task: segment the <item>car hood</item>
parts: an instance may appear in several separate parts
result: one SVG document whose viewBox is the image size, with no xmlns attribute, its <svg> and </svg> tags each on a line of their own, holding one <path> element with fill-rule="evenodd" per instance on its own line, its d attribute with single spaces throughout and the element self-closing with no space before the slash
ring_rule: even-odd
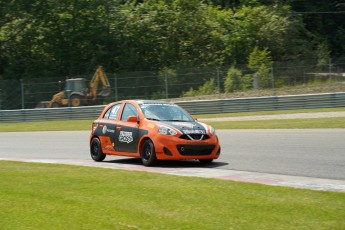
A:
<svg viewBox="0 0 345 230">
<path fill-rule="evenodd" d="M 195 121 L 193 122 L 174 121 L 161 121 L 159 122 L 175 128 L 176 129 L 177 129 L 184 134 L 206 134 L 207 132 L 207 126 L 204 124 L 200 122 Z"/>
</svg>

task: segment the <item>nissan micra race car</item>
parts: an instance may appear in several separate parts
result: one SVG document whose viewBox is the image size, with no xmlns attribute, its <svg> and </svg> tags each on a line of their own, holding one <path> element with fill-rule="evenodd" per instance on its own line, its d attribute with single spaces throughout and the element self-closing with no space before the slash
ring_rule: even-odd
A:
<svg viewBox="0 0 345 230">
<path fill-rule="evenodd" d="M 94 161 L 101 161 L 105 159 L 106 155 L 113 155 L 126 156 L 140 158 L 145 166 L 151 166 L 155 164 L 157 160 L 182 160 L 193 159 L 198 160 L 203 163 L 208 163 L 220 156 L 221 149 L 217 135 L 212 127 L 196 120 L 182 108 L 173 103 L 160 101 L 146 100 L 126 100 L 108 104 L 98 118 L 92 125 L 92 131 L 90 137 L 90 152 L 91 156 Z"/>
</svg>

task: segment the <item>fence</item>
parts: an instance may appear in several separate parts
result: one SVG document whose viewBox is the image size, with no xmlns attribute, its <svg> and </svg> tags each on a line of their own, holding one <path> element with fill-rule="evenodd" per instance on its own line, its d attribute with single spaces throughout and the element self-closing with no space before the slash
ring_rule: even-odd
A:
<svg viewBox="0 0 345 230">
<path fill-rule="evenodd" d="M 262 111 L 267 110 L 282 110 L 293 109 L 316 108 L 339 107 L 345 107 L 345 92 L 340 92 L 338 93 L 315 94 L 303 95 L 284 96 L 234 99 L 212 100 L 204 100 L 184 102 L 178 102 L 176 103 L 188 111 L 193 114 L 206 114 L 230 112 Z M 87 107 L 75 107 L 61 108 L 41 109 L 7 110 L 0 111 L 0 122 L 15 122 L 34 121 L 57 120 L 63 120 L 96 119 L 104 107 L 105 106 L 91 106 Z"/>
<path fill-rule="evenodd" d="M 112 92 L 101 104 L 124 99 L 161 99 L 178 98 L 188 96 L 198 96 L 212 94 L 217 94 L 218 98 L 250 97 L 303 94 L 312 93 L 320 93 L 341 92 L 345 91 L 345 63 L 338 61 L 331 61 L 322 65 L 318 64 L 314 61 L 306 61 L 295 63 L 290 62 L 282 63 L 275 63 L 264 71 L 265 73 L 256 74 L 244 65 L 233 66 L 240 71 L 240 75 L 237 80 L 235 76 L 229 76 L 229 71 L 230 67 L 198 68 L 182 69 L 166 69 L 159 71 L 151 71 L 116 73 L 107 73 Z M 65 80 L 57 77 L 51 78 L 39 78 L 20 80 L 0 80 L 0 110 L 25 109 L 35 108 L 41 101 L 49 101 L 55 93 L 59 92 L 63 88 L 59 82 Z M 83 77 L 90 80 L 93 73 L 76 77 Z"/>
</svg>

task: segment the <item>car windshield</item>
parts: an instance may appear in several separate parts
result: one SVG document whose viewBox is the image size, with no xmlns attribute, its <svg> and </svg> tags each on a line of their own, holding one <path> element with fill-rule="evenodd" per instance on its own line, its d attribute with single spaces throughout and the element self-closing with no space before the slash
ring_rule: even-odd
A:
<svg viewBox="0 0 345 230">
<path fill-rule="evenodd" d="M 150 120 L 165 121 L 184 121 L 189 122 L 194 120 L 190 115 L 181 108 L 178 106 L 174 104 L 162 103 L 161 104 L 157 103 L 153 103 L 151 104 L 141 104 L 140 107 L 142 111 L 146 118 Z"/>
</svg>

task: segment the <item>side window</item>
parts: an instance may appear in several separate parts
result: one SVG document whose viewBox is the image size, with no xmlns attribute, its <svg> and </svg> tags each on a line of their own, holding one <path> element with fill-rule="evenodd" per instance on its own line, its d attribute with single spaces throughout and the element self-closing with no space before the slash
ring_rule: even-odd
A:
<svg viewBox="0 0 345 230">
<path fill-rule="evenodd" d="M 115 119 L 117 118 L 121 104 L 117 104 L 115 105 L 109 109 L 108 110 L 105 114 L 103 118 L 108 119 L 116 120 Z"/>
<path fill-rule="evenodd" d="M 123 110 L 122 116 L 121 119 L 123 121 L 127 121 L 128 116 L 138 116 L 138 114 L 135 107 L 131 104 L 126 104 Z"/>
<path fill-rule="evenodd" d="M 110 113 L 109 118 L 109 119 L 116 120 L 117 117 L 121 106 L 121 104 L 117 104 L 113 106 Z"/>
<path fill-rule="evenodd" d="M 112 106 L 111 108 L 107 110 L 107 111 L 103 117 L 104 119 L 108 119 L 109 117 L 109 115 L 112 109 Z"/>
</svg>

